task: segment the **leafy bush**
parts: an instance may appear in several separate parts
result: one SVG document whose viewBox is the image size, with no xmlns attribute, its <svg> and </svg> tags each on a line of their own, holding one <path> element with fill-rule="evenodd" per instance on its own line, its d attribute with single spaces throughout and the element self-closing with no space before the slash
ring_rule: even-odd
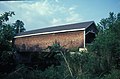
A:
<svg viewBox="0 0 120 79">
<path fill-rule="evenodd" d="M 104 77 L 100 79 L 120 79 L 120 70 L 113 69 L 115 70 L 111 70 L 110 74 L 108 74 L 104 75 Z"/>
</svg>

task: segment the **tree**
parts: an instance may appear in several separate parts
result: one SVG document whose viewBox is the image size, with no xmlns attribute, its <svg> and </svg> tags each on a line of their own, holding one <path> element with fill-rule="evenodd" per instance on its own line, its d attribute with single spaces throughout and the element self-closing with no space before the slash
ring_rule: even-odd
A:
<svg viewBox="0 0 120 79">
<path fill-rule="evenodd" d="M 11 45 L 12 47 L 11 42 L 12 38 L 13 40 L 14 34 L 14 29 L 15 28 L 11 27 L 12 26 L 8 24 L 1 26 L 4 28 L 0 30 L 0 47 L 1 45 L 0 50 L 11 50 Z"/>
<path fill-rule="evenodd" d="M 23 32 L 25 31 L 24 24 L 22 21 L 18 20 L 14 23 L 13 22 L 13 26 L 12 24 L 7 24 L 6 22 L 10 19 L 8 18 L 13 16 L 11 15 L 15 15 L 14 12 L 12 12 L 8 11 L 10 12 L 6 12 L 2 14 L 1 13 L 0 20 L 0 49 L 1 51 L 6 50 L 11 50 L 12 44 L 11 43 L 14 36 L 15 35 L 18 33 Z"/>
<path fill-rule="evenodd" d="M 120 35 L 119 37 L 120 33 L 120 14 L 119 12 L 116 16 L 114 13 L 110 13 L 108 18 L 102 19 L 100 22 L 99 26 L 104 28 L 100 30 L 102 31 L 100 32 L 99 33 L 96 38 L 91 47 L 91 51 L 92 55 L 98 59 L 95 60 L 96 64 L 97 66 L 98 64 L 97 71 L 99 68 L 100 75 L 99 73 L 99 77 L 106 75 L 104 74 L 112 73 L 111 69 L 112 70 L 116 70 L 116 68 L 119 72 L 120 68 Z"/>
<path fill-rule="evenodd" d="M 6 12 L 2 14 L 1 13 L 0 20 L 0 51 L 7 50 L 11 50 L 11 46 L 10 42 L 14 36 L 14 27 L 13 29 L 12 25 L 4 23 L 6 22 L 10 19 L 8 18 L 13 16 L 11 15 L 15 15 L 14 12 L 12 12 L 8 11 L 10 12 Z"/>
<path fill-rule="evenodd" d="M 101 19 L 98 25 L 98 29 L 101 31 L 103 31 L 110 28 L 110 25 L 114 23 L 119 19 L 120 19 L 120 14 L 118 13 L 117 17 L 112 11 L 111 13 L 110 11 L 109 16 L 110 17 Z"/>
<path fill-rule="evenodd" d="M 22 21 L 18 20 L 14 23 L 13 24 L 15 30 L 15 34 L 17 34 L 21 32 L 24 32 L 25 31 L 24 24 Z"/>
<path fill-rule="evenodd" d="M 14 15 L 16 14 L 12 11 L 8 11 L 10 12 L 6 12 L 2 14 L 1 13 L 0 20 L 0 25 L 4 24 L 2 23 L 8 21 L 10 16 L 11 18 L 13 14 Z"/>
</svg>

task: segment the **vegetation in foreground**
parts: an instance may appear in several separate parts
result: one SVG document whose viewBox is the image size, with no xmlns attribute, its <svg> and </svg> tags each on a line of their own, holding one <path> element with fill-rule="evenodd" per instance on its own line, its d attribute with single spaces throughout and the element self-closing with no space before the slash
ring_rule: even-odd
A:
<svg viewBox="0 0 120 79">
<path fill-rule="evenodd" d="M 32 55 L 24 55 L 30 60 L 29 64 L 27 63 L 22 62 L 22 63 L 15 60 L 16 58 L 16 53 L 12 52 L 14 48 L 12 48 L 10 40 L 12 40 L 13 36 L 21 31 L 20 30 L 18 27 L 18 30 L 14 28 L 16 26 L 20 24 L 15 25 L 15 26 L 4 23 L 5 21 L 9 20 L 8 16 L 10 16 L 14 14 L 14 13 L 7 12 L 2 16 L 0 16 L 0 79 L 120 79 L 120 14 L 119 12 L 116 16 L 113 12 L 110 13 L 108 18 L 102 19 L 98 25 L 99 32 L 96 38 L 91 46 L 88 46 L 88 51 L 86 52 L 81 52 L 74 50 L 76 51 L 75 54 L 70 54 L 70 51 L 61 47 L 59 43 L 56 43 L 51 46 L 48 47 L 49 51 L 49 55 L 47 56 L 41 54 L 41 52 L 35 53 L 29 53 Z M 41 66 L 40 62 L 43 62 L 42 64 L 43 66 Z M 23 25 L 19 26 L 23 28 Z M 10 35 L 8 37 L 8 34 L 12 34 Z M 43 65 L 45 62 L 46 64 Z M 4 40 L 5 42 L 2 41 Z M 35 62 L 37 63 L 32 63 Z"/>
</svg>

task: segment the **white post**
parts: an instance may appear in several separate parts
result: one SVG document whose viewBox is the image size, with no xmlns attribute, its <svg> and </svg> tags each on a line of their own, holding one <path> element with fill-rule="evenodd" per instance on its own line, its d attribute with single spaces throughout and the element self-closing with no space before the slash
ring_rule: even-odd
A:
<svg viewBox="0 0 120 79">
<path fill-rule="evenodd" d="M 84 49 L 85 47 L 85 29 L 84 31 Z"/>
</svg>

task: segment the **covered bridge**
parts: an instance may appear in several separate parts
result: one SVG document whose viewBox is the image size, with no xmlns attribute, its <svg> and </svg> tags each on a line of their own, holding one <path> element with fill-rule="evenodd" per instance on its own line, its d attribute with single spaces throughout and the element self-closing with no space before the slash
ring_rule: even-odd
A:
<svg viewBox="0 0 120 79">
<path fill-rule="evenodd" d="M 95 36 L 98 32 L 98 31 L 94 22 L 95 21 L 88 21 L 90 22 L 86 22 L 71 24 L 63 25 L 51 27 L 45 28 L 34 30 L 23 32 L 14 37 L 14 45 L 17 49 L 19 51 L 38 51 L 42 49 L 46 48 L 56 42 L 59 42 L 61 46 L 64 46 L 66 48 L 71 48 L 75 47 L 80 48 L 85 48 L 85 45 L 92 42 L 94 40 Z"/>
</svg>

